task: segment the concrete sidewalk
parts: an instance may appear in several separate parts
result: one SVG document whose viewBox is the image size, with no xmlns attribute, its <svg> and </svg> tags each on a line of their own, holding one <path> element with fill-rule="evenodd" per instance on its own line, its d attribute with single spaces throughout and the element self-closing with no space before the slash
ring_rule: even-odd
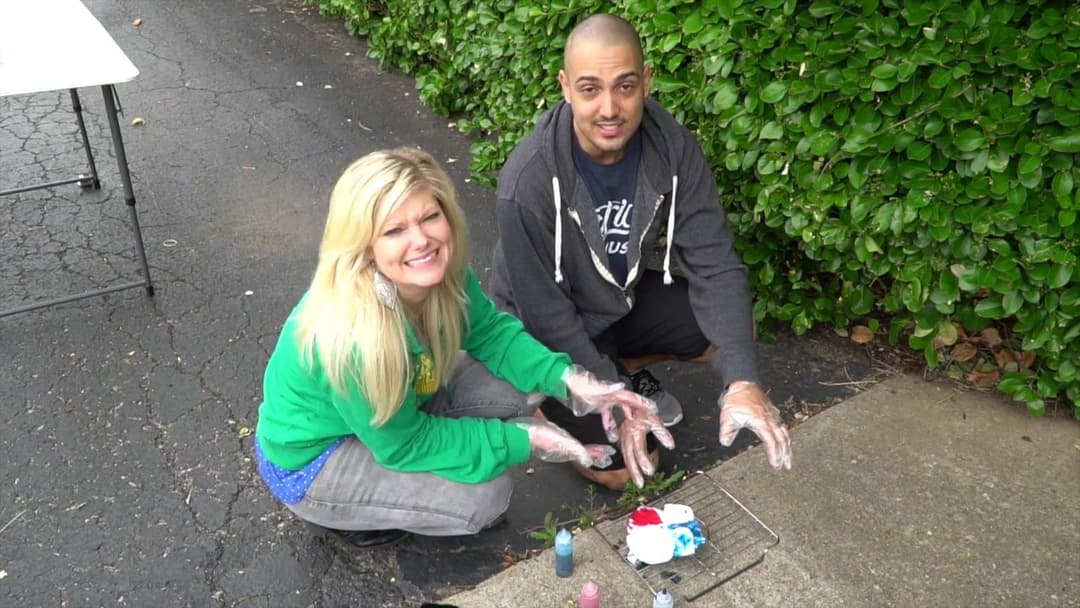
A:
<svg viewBox="0 0 1080 608">
<path fill-rule="evenodd" d="M 761 448 L 753 448 L 707 472 L 781 537 L 762 563 L 692 602 L 675 601 L 686 606 L 1080 606 L 1080 425 L 1073 419 L 1037 419 L 989 394 L 959 391 L 950 383 L 930 383 L 911 376 L 897 376 L 810 419 L 793 431 L 794 469 L 781 475 L 769 469 Z M 651 607 L 650 590 L 595 528 L 576 536 L 574 577 L 565 580 L 555 577 L 552 551 L 501 573 L 472 590 L 445 600 L 460 607 L 511 608 L 574 606 L 581 585 L 589 578 L 600 583 L 604 607 Z"/>
</svg>

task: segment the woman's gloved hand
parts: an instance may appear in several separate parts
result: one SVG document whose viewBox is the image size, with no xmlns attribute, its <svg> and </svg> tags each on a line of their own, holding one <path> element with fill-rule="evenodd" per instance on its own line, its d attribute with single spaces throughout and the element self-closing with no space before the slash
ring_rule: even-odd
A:
<svg viewBox="0 0 1080 608">
<path fill-rule="evenodd" d="M 603 468 L 610 465 L 615 450 L 612 446 L 595 444 L 583 445 L 562 428 L 549 422 L 532 417 L 519 417 L 507 421 L 527 431 L 533 455 L 544 461 L 553 463 L 574 461 L 585 467 Z"/>
<path fill-rule="evenodd" d="M 568 367 L 562 378 L 567 388 L 569 396 L 567 405 L 577 417 L 595 413 L 601 416 L 602 424 L 609 441 L 614 442 L 619 439 L 618 424 L 613 415 L 613 411 L 617 408 L 621 409 L 626 419 L 632 419 L 655 414 L 659 411 L 652 400 L 625 389 L 623 383 L 609 382 L 598 379 L 595 375 L 576 364 Z"/>
<path fill-rule="evenodd" d="M 759 385 L 751 382 L 738 381 L 732 383 L 720 397 L 719 402 L 721 407 L 719 440 L 722 446 L 730 446 L 741 428 L 747 428 L 756 434 L 765 447 L 770 465 L 777 469 L 790 469 L 792 457 L 788 428 L 782 422 L 779 411 L 771 402 Z"/>
<path fill-rule="evenodd" d="M 655 471 L 649 456 L 647 445 L 647 434 L 652 432 L 662 446 L 668 449 L 674 449 L 675 443 L 671 434 L 665 427 L 657 414 L 651 414 L 624 420 L 618 428 L 619 442 L 620 448 L 626 468 L 633 482 L 640 488 L 644 486 L 644 477 L 653 475 Z"/>
</svg>

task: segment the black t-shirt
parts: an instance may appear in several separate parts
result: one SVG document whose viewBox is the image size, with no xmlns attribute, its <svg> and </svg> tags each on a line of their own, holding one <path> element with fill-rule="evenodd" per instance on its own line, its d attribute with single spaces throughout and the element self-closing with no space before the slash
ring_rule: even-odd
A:
<svg viewBox="0 0 1080 608">
<path fill-rule="evenodd" d="M 588 188 L 593 200 L 611 271 L 618 283 L 625 286 L 628 270 L 627 254 L 629 245 L 630 221 L 633 207 L 637 173 L 642 151 L 642 136 L 640 130 L 629 141 L 624 155 L 618 162 L 608 165 L 596 163 L 581 148 L 575 135 L 573 139 L 573 157 L 577 168 Z"/>
</svg>

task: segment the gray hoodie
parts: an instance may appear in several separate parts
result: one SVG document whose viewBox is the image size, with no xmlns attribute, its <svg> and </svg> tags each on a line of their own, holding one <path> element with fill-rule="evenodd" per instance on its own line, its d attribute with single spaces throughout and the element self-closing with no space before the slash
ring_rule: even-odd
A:
<svg viewBox="0 0 1080 608">
<path fill-rule="evenodd" d="M 517 146 L 500 172 L 497 196 L 497 216 L 500 240 L 495 249 L 491 293 L 498 307 L 521 318 L 529 332 L 551 349 L 568 353 L 574 361 L 606 380 L 619 379 L 613 360 L 599 353 L 592 339 L 628 313 L 633 305 L 634 287 L 646 268 L 663 270 L 670 285 L 673 264 L 688 279 L 690 302 L 699 327 L 716 350 L 712 362 L 725 384 L 738 380 L 758 381 L 751 303 L 746 269 L 735 252 L 733 236 L 719 201 L 714 178 L 695 137 L 657 103 L 647 98 L 641 125 L 644 137 L 631 220 L 627 286 L 617 285 L 610 272 L 599 225 L 588 188 L 576 170 L 572 156 L 572 108 L 563 101 L 539 118 L 535 131 Z"/>
</svg>

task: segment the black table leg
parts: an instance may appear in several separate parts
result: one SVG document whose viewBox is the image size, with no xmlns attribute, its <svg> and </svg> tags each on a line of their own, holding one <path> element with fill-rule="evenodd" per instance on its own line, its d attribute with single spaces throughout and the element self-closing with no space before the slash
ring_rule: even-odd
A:
<svg viewBox="0 0 1080 608">
<path fill-rule="evenodd" d="M 92 152 L 82 113 L 82 108 L 79 96 L 77 90 L 73 88 L 70 92 L 73 110 L 75 114 L 83 144 L 87 157 L 90 172 L 90 176 L 83 179 L 78 182 L 80 187 L 91 187 L 96 190 L 100 190 L 100 182 Z"/>
<path fill-rule="evenodd" d="M 114 97 L 115 93 L 113 85 L 103 85 L 102 89 L 103 97 L 120 175 L 123 185 L 125 200 L 128 207 L 133 233 L 136 241 L 139 258 L 143 271 L 146 292 L 148 296 L 154 296 L 154 290 L 151 279 L 136 209 L 136 203 L 130 177 L 127 160 L 118 119 Z"/>
</svg>

